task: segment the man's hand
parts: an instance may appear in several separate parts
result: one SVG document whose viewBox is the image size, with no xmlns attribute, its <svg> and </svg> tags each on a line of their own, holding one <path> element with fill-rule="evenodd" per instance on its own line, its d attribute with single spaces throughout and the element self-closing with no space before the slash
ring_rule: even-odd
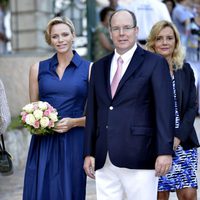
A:
<svg viewBox="0 0 200 200">
<path fill-rule="evenodd" d="M 170 155 L 161 155 L 157 157 L 155 165 L 156 176 L 163 176 L 170 170 L 172 163 L 172 156 Z"/>
<path fill-rule="evenodd" d="M 95 165 L 95 161 L 94 157 L 90 156 L 86 156 L 88 157 L 85 157 L 84 164 L 84 168 L 85 172 L 90 178 L 95 179 L 95 171 L 94 173 Z"/>
</svg>

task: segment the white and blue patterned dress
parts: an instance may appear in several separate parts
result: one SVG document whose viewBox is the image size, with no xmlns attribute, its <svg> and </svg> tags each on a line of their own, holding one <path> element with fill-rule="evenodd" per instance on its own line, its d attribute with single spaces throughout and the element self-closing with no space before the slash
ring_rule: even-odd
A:
<svg viewBox="0 0 200 200">
<path fill-rule="evenodd" d="M 197 170 L 197 149 L 195 148 L 187 150 L 184 150 L 180 144 L 177 149 L 175 151 L 173 157 L 172 167 L 170 171 L 164 176 L 159 177 L 158 190 L 159 192 L 164 191 L 171 191 L 171 192 L 175 191 L 179 189 L 187 188 L 189 187 L 196 188 L 198 187 L 197 182 L 196 172 Z M 179 128 L 180 120 L 180 119 L 177 106 L 177 101 L 175 85 L 175 81 L 174 77 L 172 77 L 173 89 L 174 93 L 175 107 L 175 128 Z"/>
</svg>

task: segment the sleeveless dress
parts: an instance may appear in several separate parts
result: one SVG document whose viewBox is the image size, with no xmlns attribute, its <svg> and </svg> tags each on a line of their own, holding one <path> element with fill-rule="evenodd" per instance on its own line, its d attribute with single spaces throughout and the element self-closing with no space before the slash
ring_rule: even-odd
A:
<svg viewBox="0 0 200 200">
<path fill-rule="evenodd" d="M 198 187 L 197 182 L 197 175 L 196 177 L 197 165 L 198 157 L 196 148 L 185 150 L 183 148 L 180 144 L 175 151 L 172 160 L 172 167 L 170 171 L 164 176 L 159 177 L 158 188 L 158 192 L 167 191 L 173 192 L 177 190 L 190 187 L 192 188 L 196 188 Z M 177 101 L 175 85 L 175 81 L 174 77 L 172 77 L 172 81 L 174 94 L 175 106 L 175 128 L 179 128 L 180 122 L 180 117 L 179 117 Z"/>
<path fill-rule="evenodd" d="M 35 135 L 32 136 L 26 166 L 24 183 L 23 200 L 85 200 L 86 180 L 86 176 L 83 169 L 83 151 L 84 131 L 84 127 L 76 127 L 63 134 L 59 133 L 56 133 L 52 135 L 41 136 Z M 73 51 L 74 55 L 69 65 L 66 69 L 61 80 L 55 71 L 58 64 L 57 53 L 50 59 L 40 62 L 39 67 L 38 79 L 39 87 L 39 99 L 42 101 L 46 101 L 56 108 L 60 119 L 65 117 L 76 118 L 82 117 L 84 114 L 84 110 L 87 96 L 88 84 L 89 62 L 80 57 L 75 51 Z"/>
</svg>

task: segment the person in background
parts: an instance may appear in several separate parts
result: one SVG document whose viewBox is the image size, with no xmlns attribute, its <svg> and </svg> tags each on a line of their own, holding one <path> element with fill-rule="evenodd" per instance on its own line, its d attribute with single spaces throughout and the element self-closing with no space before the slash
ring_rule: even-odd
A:
<svg viewBox="0 0 200 200">
<path fill-rule="evenodd" d="M 123 9 L 125 8 L 121 3 L 121 1 L 119 4 L 119 0 L 108 0 L 106 5 L 105 4 L 105 2 L 101 0 L 96 0 L 96 9 L 97 13 L 96 11 L 97 15 L 97 24 L 100 23 L 100 14 L 99 14 L 100 12 L 105 6 L 107 7 L 109 7 L 113 9 L 114 11 L 117 10 Z"/>
<path fill-rule="evenodd" d="M 157 22 L 161 20 L 166 20 L 171 21 L 171 18 L 168 10 L 165 4 L 161 2 L 158 0 L 133 0 L 127 8 L 128 9 L 134 12 L 137 18 L 138 22 L 138 26 L 140 30 L 138 34 L 138 40 L 141 45 L 145 45 L 148 35 L 153 25 Z"/>
<path fill-rule="evenodd" d="M 190 33 L 188 38 L 187 55 L 187 60 L 190 64 L 194 72 L 195 78 L 195 83 L 197 90 L 197 94 L 198 110 L 197 115 L 199 115 L 200 117 L 200 70 L 199 66 L 200 58 L 200 3 L 195 5 L 196 14 L 195 17 L 190 19 Z"/>
<path fill-rule="evenodd" d="M 188 35 L 189 37 L 190 29 L 190 19 L 194 17 L 194 14 L 190 6 L 190 0 L 176 0 L 176 5 L 172 12 L 172 20 L 176 26 L 179 32 L 182 45 L 187 49 Z"/>
<path fill-rule="evenodd" d="M 194 17 L 190 18 L 188 24 L 188 36 L 186 44 L 187 44 L 186 58 L 187 62 L 189 62 L 194 72 L 195 79 L 195 83 L 197 90 L 197 94 L 198 110 L 197 115 L 200 115 L 200 70 L 199 66 L 200 56 L 200 1 L 198 0 L 193 0 L 190 4 L 188 3 L 190 6 L 190 11 L 192 11 Z"/>
<path fill-rule="evenodd" d="M 119 0 L 109 0 L 109 5 L 107 5 L 113 9 L 113 10 L 117 10 L 124 9 L 124 7 L 119 4 Z"/>
<path fill-rule="evenodd" d="M 4 134 L 5 133 L 8 126 L 11 121 L 11 116 L 8 104 L 6 95 L 4 85 L 2 81 L 0 79 L 0 134 Z"/>
<path fill-rule="evenodd" d="M 173 150 L 172 146 L 174 125 L 174 106 L 172 85 L 167 62 L 163 57 L 147 51 L 140 47 L 137 43 L 138 28 L 136 18 L 133 12 L 126 10 L 117 10 L 110 16 L 109 27 L 111 37 L 115 46 L 114 52 L 93 63 L 90 82 L 86 116 L 85 155 L 84 169 L 88 176 L 96 180 L 97 200 L 156 200 L 157 194 L 158 176 L 163 175 L 168 172 L 171 166 L 172 156 Z"/>
<path fill-rule="evenodd" d="M 195 16 L 192 18 L 190 18 L 190 23 L 189 27 L 190 31 L 188 38 L 187 55 L 187 60 L 191 61 L 192 62 L 199 62 L 200 60 L 200 3 L 194 6 L 195 12 Z"/>
<path fill-rule="evenodd" d="M 29 84 L 30 102 L 41 101 L 46 101 L 58 110 L 58 115 L 60 119 L 56 126 L 54 134 L 42 136 L 40 135 L 33 135 L 31 140 L 26 167 L 24 182 L 23 200 L 85 200 L 86 184 L 86 176 L 83 169 L 83 145 L 85 120 L 84 111 L 87 97 L 89 68 L 90 62 L 79 56 L 77 52 L 72 49 L 73 42 L 75 39 L 75 29 L 73 24 L 70 19 L 62 17 L 56 17 L 49 21 L 45 34 L 46 42 L 54 48 L 56 52 L 52 57 L 35 64 L 30 68 Z"/>
<path fill-rule="evenodd" d="M 94 61 L 95 61 L 112 52 L 114 48 L 113 45 L 112 40 L 111 40 L 108 28 L 109 24 L 109 18 L 112 13 L 114 10 L 110 7 L 104 7 L 100 12 L 100 18 L 101 22 L 96 29 L 93 36 L 93 45 L 94 51 L 92 52 Z"/>
<path fill-rule="evenodd" d="M 170 14 L 170 16 L 172 16 L 172 12 L 176 5 L 175 1 L 173 0 L 164 0 L 161 2 L 165 3 Z"/>
<path fill-rule="evenodd" d="M 187 200 L 191 199 L 193 200 L 197 199 L 197 179 L 196 175 L 197 165 L 197 147 L 199 147 L 199 143 L 196 132 L 194 128 L 194 122 L 197 110 L 195 81 L 193 71 L 189 64 L 184 62 L 184 56 L 183 49 L 181 45 L 179 33 L 175 25 L 167 21 L 160 21 L 154 25 L 151 31 L 146 44 L 147 50 L 157 53 L 165 57 L 168 62 L 171 76 L 171 80 L 173 84 L 175 107 L 175 131 L 173 148 L 174 150 L 173 161 L 171 170 L 164 176 L 160 176 L 158 187 L 158 200 L 165 200 L 169 199 L 170 192 L 176 191 L 177 196 L 179 200 Z"/>
</svg>

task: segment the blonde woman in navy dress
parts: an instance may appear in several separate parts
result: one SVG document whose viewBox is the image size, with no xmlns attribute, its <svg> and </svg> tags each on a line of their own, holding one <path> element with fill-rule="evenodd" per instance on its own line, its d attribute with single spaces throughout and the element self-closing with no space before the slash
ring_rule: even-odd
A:
<svg viewBox="0 0 200 200">
<path fill-rule="evenodd" d="M 176 118 L 175 123 L 174 150 L 173 162 L 171 170 L 166 175 L 160 177 L 158 187 L 158 200 L 165 200 L 169 199 L 170 192 L 174 192 L 175 191 L 179 200 L 197 200 L 197 179 L 196 175 L 197 165 L 197 147 L 199 147 L 198 139 L 193 125 L 195 118 L 197 109 L 196 98 L 196 91 L 193 71 L 188 63 L 184 62 L 184 53 L 183 53 L 178 32 L 175 26 L 171 22 L 165 21 L 161 21 L 156 23 L 151 30 L 146 46 L 148 50 L 160 54 L 166 58 L 168 62 L 170 70 L 174 90 L 175 110 L 175 114 Z"/>
<path fill-rule="evenodd" d="M 84 110 L 87 96 L 89 68 L 90 63 L 79 56 L 77 52 L 72 49 L 72 45 L 75 38 L 75 31 L 74 26 L 70 20 L 66 18 L 57 17 L 49 21 L 45 35 L 47 43 L 56 49 L 56 53 L 50 58 L 35 64 L 31 67 L 29 80 L 30 82 L 29 89 L 31 102 L 40 100 L 48 102 L 57 109 L 60 120 L 55 129 L 55 134 L 44 136 L 33 135 L 31 141 L 26 167 L 23 196 L 23 200 L 85 200 L 86 177 L 83 168 L 83 151 L 84 129 L 85 123 Z"/>
</svg>

